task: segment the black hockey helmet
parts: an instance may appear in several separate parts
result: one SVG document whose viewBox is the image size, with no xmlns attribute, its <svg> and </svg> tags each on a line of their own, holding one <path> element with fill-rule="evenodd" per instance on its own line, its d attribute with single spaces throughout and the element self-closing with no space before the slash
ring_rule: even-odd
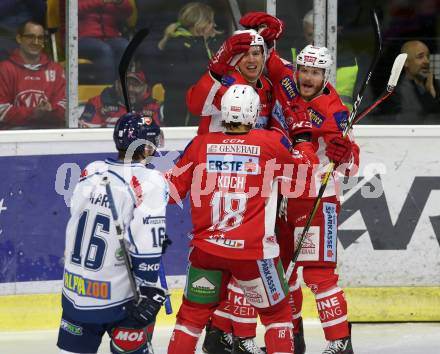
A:
<svg viewBox="0 0 440 354">
<path fill-rule="evenodd" d="M 132 112 L 120 117 L 115 126 L 114 130 L 113 137 L 117 150 L 122 151 L 127 151 L 132 143 L 140 139 L 150 142 L 157 148 L 163 146 L 163 135 L 160 128 L 151 117 L 145 117 L 138 113 Z M 146 144 L 138 145 L 134 151 L 138 152 L 142 152 Z"/>
</svg>

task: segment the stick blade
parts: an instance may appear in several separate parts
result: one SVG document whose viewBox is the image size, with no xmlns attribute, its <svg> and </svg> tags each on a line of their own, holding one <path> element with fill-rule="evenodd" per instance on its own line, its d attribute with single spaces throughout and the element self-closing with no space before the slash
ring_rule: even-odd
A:
<svg viewBox="0 0 440 354">
<path fill-rule="evenodd" d="M 387 91 L 389 92 L 393 91 L 397 83 L 404 65 L 407 58 L 407 53 L 403 53 L 398 55 L 394 61 L 391 71 L 390 77 L 387 86 Z"/>
<path fill-rule="evenodd" d="M 127 88 L 126 78 L 126 74 L 128 70 L 131 61 L 133 57 L 136 50 L 143 40 L 149 33 L 149 28 L 143 28 L 137 31 L 129 43 L 124 52 L 121 58 L 118 69 L 119 73 L 119 77 L 122 87 L 123 94 L 124 96 L 124 100 L 127 112 L 131 112 Z"/>
</svg>

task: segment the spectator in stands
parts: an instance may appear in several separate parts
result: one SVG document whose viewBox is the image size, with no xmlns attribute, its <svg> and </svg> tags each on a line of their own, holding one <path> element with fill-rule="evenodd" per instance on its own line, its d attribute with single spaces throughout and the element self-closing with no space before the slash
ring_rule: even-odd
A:
<svg viewBox="0 0 440 354">
<path fill-rule="evenodd" d="M 386 119 L 383 119 L 383 123 L 388 124 L 394 123 L 401 124 L 440 124 L 440 81 L 435 79 L 430 67 L 430 51 L 426 44 L 418 40 L 412 40 L 404 43 L 401 49 L 401 53 L 407 53 L 408 56 L 404 66 L 403 73 L 396 88 L 396 92 L 385 106 Z"/>
<path fill-rule="evenodd" d="M 63 69 L 60 65 L 49 60 L 43 52 L 45 38 L 43 25 L 33 21 L 26 21 L 18 30 L 16 38 L 19 47 L 13 51 L 8 59 L 0 63 L 0 129 L 33 128 L 52 128 L 64 126 L 65 104 L 65 78 Z"/>
<path fill-rule="evenodd" d="M 116 80 L 112 87 L 107 88 L 98 96 L 92 98 L 88 101 L 82 114 L 79 120 L 79 127 L 86 128 L 90 128 L 113 127 L 120 116 L 126 113 L 121 84 L 119 80 Z M 132 110 L 142 114 L 143 116 L 152 118 L 158 125 L 161 125 L 161 107 L 159 103 L 151 97 L 151 92 L 149 87 L 142 72 L 129 72 L 127 75 L 127 85 L 128 93 Z"/>
<path fill-rule="evenodd" d="M 209 5 L 198 2 L 190 2 L 181 8 L 178 14 L 178 22 L 168 26 L 158 46 L 163 50 L 163 57 L 164 73 L 163 82 L 165 90 L 164 119 L 168 126 L 198 125 L 199 117 L 192 117 L 186 108 L 185 97 L 187 89 L 206 71 L 206 64 L 222 42 L 217 35 L 222 32 L 217 31 L 214 19 L 214 11 Z"/>
<path fill-rule="evenodd" d="M 89 59 L 93 63 L 87 73 L 87 77 L 92 76 L 87 83 L 98 84 L 110 84 L 116 79 L 117 67 L 121 57 L 125 49 L 128 44 L 128 40 L 122 36 L 122 29 L 133 10 L 132 6 L 129 0 L 78 0 L 78 27 L 79 33 L 78 52 L 80 58 Z"/>
<path fill-rule="evenodd" d="M 15 40 L 15 36 L 20 25 L 21 25 L 27 20 L 32 19 L 39 23 L 43 23 L 46 12 L 46 0 L 23 0 L 19 1 L 15 0 L 0 0 L 0 60 L 4 60 L 9 56 L 11 51 L 17 47 L 17 44 Z"/>
</svg>

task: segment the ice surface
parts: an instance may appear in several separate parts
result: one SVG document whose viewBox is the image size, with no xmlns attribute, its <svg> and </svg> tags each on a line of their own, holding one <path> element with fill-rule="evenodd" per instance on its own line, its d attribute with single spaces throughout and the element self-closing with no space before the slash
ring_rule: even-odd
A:
<svg viewBox="0 0 440 354">
<path fill-rule="evenodd" d="M 393 323 L 371 324 L 360 324 L 354 323 L 352 333 L 353 346 L 355 354 L 440 354 L 440 323 Z M 57 331 L 11 332 L 0 332 L 0 354 L 55 354 L 60 352 L 56 346 Z M 321 353 L 326 344 L 324 339 L 322 330 L 319 321 L 305 320 L 304 327 L 307 349 L 306 354 Z M 155 350 L 155 354 L 165 354 L 172 327 L 161 326 L 156 329 L 154 336 L 153 343 Z M 98 353 L 103 354 L 109 354 L 108 338 L 105 337 Z M 257 340 L 262 346 L 263 343 L 263 327 L 259 326 Z M 199 347 L 196 353 L 202 353 L 200 348 L 203 337 L 199 342 Z"/>
</svg>

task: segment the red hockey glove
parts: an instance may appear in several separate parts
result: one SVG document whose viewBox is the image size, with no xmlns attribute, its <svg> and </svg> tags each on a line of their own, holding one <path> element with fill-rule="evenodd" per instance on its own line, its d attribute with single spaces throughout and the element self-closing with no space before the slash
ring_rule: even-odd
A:
<svg viewBox="0 0 440 354">
<path fill-rule="evenodd" d="M 280 38 L 283 32 L 284 28 L 284 22 L 277 18 L 264 12 L 250 12 L 243 16 L 239 21 L 241 25 L 247 28 L 251 28 L 257 30 L 264 28 L 260 33 L 260 34 L 265 40 L 269 46 L 271 42 Z"/>
<path fill-rule="evenodd" d="M 225 74 L 229 71 L 233 69 L 241 57 L 237 55 L 248 51 L 250 47 L 250 43 L 252 42 L 252 36 L 248 33 L 242 33 L 240 34 L 233 35 L 226 40 L 214 56 L 209 63 L 209 70 L 216 74 L 221 76 Z"/>
<path fill-rule="evenodd" d="M 347 138 L 339 137 L 335 137 L 328 143 L 326 149 L 325 153 L 328 158 L 336 163 L 336 165 L 347 163 L 351 160 L 352 152 L 352 142 Z"/>
</svg>

